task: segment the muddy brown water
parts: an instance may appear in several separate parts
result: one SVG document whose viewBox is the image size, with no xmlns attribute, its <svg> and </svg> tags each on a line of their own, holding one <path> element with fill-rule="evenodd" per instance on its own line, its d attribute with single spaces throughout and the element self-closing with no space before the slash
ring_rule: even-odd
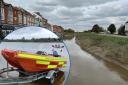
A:
<svg viewBox="0 0 128 85">
<path fill-rule="evenodd" d="M 100 60 L 99 60 L 93 56 L 82 50 L 75 42 L 75 37 L 74 39 L 66 41 L 67 45 L 68 48 L 71 56 L 71 70 L 69 78 L 67 82 L 67 85 L 128 85 L 128 83 L 126 79 L 125 81 L 126 77 L 128 78 L 128 76 L 127 76 L 123 73 L 121 73 L 123 69 L 116 67 L 114 67 L 116 66 L 111 64 L 111 63 Z M 121 77 L 124 76 L 125 76 L 125 78 Z M 126 72 L 127 74 L 128 72 L 128 71 Z"/>
</svg>

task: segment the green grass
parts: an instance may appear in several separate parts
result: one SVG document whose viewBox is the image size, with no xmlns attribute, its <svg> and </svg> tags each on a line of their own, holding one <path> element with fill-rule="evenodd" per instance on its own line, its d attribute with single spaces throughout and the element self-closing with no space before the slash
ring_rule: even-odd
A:
<svg viewBox="0 0 128 85">
<path fill-rule="evenodd" d="M 74 37 L 74 33 L 70 32 L 64 32 L 64 39 L 70 40 L 71 39 Z"/>
<path fill-rule="evenodd" d="M 78 33 L 78 37 L 79 35 L 78 39 L 80 37 L 81 38 L 85 38 L 85 37 L 90 39 L 95 42 L 106 43 L 108 43 L 120 45 L 128 45 L 128 38 L 124 38 L 111 36 L 100 35 L 93 33 Z"/>
<path fill-rule="evenodd" d="M 99 35 L 94 33 L 77 33 L 77 36 L 76 36 L 82 47 L 82 48 L 92 52 L 97 55 L 102 57 L 106 57 L 117 61 L 123 64 L 128 65 L 128 38 L 124 38 L 112 36 Z"/>
</svg>

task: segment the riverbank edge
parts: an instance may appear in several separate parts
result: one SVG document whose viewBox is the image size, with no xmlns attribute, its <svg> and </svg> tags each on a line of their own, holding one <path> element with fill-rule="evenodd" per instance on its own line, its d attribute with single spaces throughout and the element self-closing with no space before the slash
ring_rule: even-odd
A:
<svg viewBox="0 0 128 85">
<path fill-rule="evenodd" d="M 80 42 L 79 39 L 76 38 L 75 42 L 76 40 L 76 44 L 78 44 L 81 48 L 82 49 L 87 52 L 93 56 L 94 56 L 99 59 L 109 62 L 115 65 L 120 67 L 125 70 L 128 71 L 128 67 L 127 67 L 115 60 L 112 60 L 108 58 L 102 57 L 98 55 L 97 55 L 89 50 L 85 47 L 82 47 Z"/>
</svg>

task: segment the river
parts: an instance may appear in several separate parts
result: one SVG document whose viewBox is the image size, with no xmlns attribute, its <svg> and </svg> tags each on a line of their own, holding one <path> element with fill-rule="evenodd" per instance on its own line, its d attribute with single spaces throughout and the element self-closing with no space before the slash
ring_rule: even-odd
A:
<svg viewBox="0 0 128 85">
<path fill-rule="evenodd" d="M 78 46 L 75 42 L 75 38 L 71 40 L 67 40 L 66 43 L 70 53 L 71 57 L 71 70 L 69 78 L 67 82 L 67 85 L 128 85 L 128 82 L 124 80 L 116 70 L 111 70 L 111 68 L 107 66 L 105 61 L 99 60 L 93 56 L 86 52 L 81 49 L 80 46 Z"/>
</svg>

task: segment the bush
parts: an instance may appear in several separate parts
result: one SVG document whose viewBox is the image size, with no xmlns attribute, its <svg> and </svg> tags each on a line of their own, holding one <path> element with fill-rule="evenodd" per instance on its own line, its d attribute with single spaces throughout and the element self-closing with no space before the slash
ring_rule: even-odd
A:
<svg viewBox="0 0 128 85">
<path fill-rule="evenodd" d="M 103 32 L 103 28 L 98 25 L 99 24 L 95 24 L 92 29 L 91 32 L 97 32 L 95 33 Z"/>
<path fill-rule="evenodd" d="M 116 28 L 114 24 L 111 24 L 108 28 L 108 32 L 109 30 L 112 35 L 115 31 L 116 33 Z"/>
<path fill-rule="evenodd" d="M 121 35 L 125 35 L 125 25 L 121 25 L 119 29 L 118 30 L 118 34 Z"/>
<path fill-rule="evenodd" d="M 63 31 L 65 32 L 72 33 L 76 32 L 72 29 L 70 28 L 66 30 Z"/>
<path fill-rule="evenodd" d="M 83 32 L 87 33 L 92 31 L 90 30 L 86 30 L 84 31 Z"/>
</svg>

